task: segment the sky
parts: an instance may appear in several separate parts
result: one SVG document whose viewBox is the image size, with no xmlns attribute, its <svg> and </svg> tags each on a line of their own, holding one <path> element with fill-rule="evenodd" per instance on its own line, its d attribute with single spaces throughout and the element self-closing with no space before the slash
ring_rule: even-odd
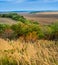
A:
<svg viewBox="0 0 58 65">
<path fill-rule="evenodd" d="M 58 0 L 0 0 L 0 11 L 35 11 L 48 10 L 58 10 Z"/>
</svg>

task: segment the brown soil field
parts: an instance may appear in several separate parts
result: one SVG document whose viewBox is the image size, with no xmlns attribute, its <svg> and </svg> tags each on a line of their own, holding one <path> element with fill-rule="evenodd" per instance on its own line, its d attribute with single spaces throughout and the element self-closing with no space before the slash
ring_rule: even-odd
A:
<svg viewBox="0 0 58 65">
<path fill-rule="evenodd" d="M 26 18 L 30 20 L 37 21 L 42 24 L 48 24 L 58 21 L 58 12 L 39 12 L 41 13 L 36 13 L 30 14 L 26 13 L 28 14 L 20 14 L 22 15 Z"/>
<path fill-rule="evenodd" d="M 11 25 L 16 23 L 16 21 L 9 18 L 0 18 L 0 24 L 10 24 Z"/>
</svg>

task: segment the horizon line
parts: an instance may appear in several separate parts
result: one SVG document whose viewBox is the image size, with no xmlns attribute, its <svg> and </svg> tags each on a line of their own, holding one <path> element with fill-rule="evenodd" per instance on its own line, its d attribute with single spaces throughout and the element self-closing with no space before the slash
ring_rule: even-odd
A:
<svg viewBox="0 0 58 65">
<path fill-rule="evenodd" d="M 30 11 L 28 12 L 32 11 L 30 12 L 35 11 L 40 11 L 38 12 L 42 11 L 46 12 L 44 11 L 58 11 L 58 10 L 9 10 L 7 11 L 0 11 L 1 12 L 18 12 L 16 11 L 21 12 L 27 12 Z"/>
</svg>

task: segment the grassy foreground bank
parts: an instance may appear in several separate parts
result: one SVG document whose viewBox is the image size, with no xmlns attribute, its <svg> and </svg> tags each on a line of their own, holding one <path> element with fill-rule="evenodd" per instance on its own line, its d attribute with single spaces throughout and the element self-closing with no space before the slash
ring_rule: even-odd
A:
<svg viewBox="0 0 58 65">
<path fill-rule="evenodd" d="M 58 47 L 57 43 L 56 45 L 54 41 L 42 40 L 38 40 L 38 41 L 33 43 L 29 42 L 27 43 L 23 41 L 22 41 L 19 39 L 14 41 L 12 40 L 13 41 L 8 40 L 0 39 L 0 65 L 58 65 Z"/>
</svg>

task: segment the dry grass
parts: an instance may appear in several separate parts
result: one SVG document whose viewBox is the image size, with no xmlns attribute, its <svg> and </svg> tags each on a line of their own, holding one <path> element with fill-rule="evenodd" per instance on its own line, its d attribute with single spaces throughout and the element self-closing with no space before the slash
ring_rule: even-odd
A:
<svg viewBox="0 0 58 65">
<path fill-rule="evenodd" d="M 42 40 L 38 40 L 37 42 L 32 43 L 30 42 L 26 43 L 22 41 L 19 40 L 19 39 L 15 41 L 11 40 L 13 41 L 8 40 L 0 39 L 0 65 L 58 65 L 58 46 L 54 44 L 56 43 L 53 41 Z"/>
</svg>

